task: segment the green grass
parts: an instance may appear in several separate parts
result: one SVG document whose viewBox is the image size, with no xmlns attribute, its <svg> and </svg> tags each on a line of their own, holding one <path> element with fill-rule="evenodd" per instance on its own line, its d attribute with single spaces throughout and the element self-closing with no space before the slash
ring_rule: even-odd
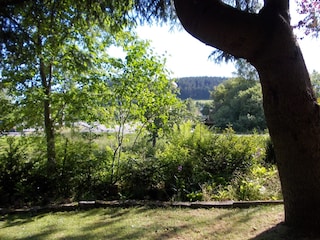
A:
<svg viewBox="0 0 320 240">
<path fill-rule="evenodd" d="M 4 240 L 19 239 L 32 239 L 36 240 L 45 239 L 70 239 L 74 240 L 97 239 L 144 239 L 148 240 L 173 239 L 192 239 L 237 240 L 252 239 L 257 240 L 268 239 L 287 239 L 278 237 L 280 233 L 284 231 L 282 226 L 279 231 L 279 224 L 283 219 L 283 206 L 270 206 L 268 207 L 258 207 L 246 209 L 191 209 L 169 208 L 150 208 L 144 207 L 95 209 L 84 211 L 62 212 L 34 215 L 26 214 L 3 216 L 0 222 L 0 239 Z M 262 233 L 267 230 L 276 226 L 276 231 Z M 279 234 L 274 238 L 274 233 Z"/>
</svg>

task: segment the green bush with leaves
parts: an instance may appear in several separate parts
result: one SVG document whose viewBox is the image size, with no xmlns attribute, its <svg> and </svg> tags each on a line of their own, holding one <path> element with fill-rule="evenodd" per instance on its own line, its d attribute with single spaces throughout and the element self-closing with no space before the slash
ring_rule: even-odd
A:
<svg viewBox="0 0 320 240">
<path fill-rule="evenodd" d="M 259 161 L 261 156 L 256 157 L 256 153 L 261 150 L 261 141 L 258 136 L 254 135 L 246 136 L 240 136 L 235 134 L 232 129 L 228 128 L 223 134 L 212 134 L 212 137 L 208 139 L 204 144 L 199 144 L 197 149 L 196 154 L 201 160 L 202 168 L 214 178 L 217 180 L 223 178 L 226 182 L 230 181 L 233 176 L 235 172 L 243 172 L 247 171 L 250 167 L 252 165 Z"/>
<path fill-rule="evenodd" d="M 57 165 L 58 169 L 57 171 L 59 176 L 56 181 L 56 186 L 59 191 L 59 195 L 63 198 L 87 199 L 105 199 L 110 197 L 111 173 L 111 165 L 113 153 L 109 148 L 100 146 L 94 141 L 101 136 L 92 134 L 88 135 L 82 135 L 76 135 L 70 138 L 62 137 L 57 141 L 57 151 L 58 161 Z"/>
<path fill-rule="evenodd" d="M 55 174 L 48 172 L 46 161 L 45 139 L 41 136 L 0 137 L 0 183 L 1 205 L 45 204 L 51 202 L 57 202 L 74 200 L 111 199 L 141 199 L 195 201 L 206 200 L 236 200 L 281 199 L 281 191 L 276 168 L 268 159 L 272 148 L 267 137 L 263 135 L 237 135 L 229 127 L 224 133 L 219 134 L 203 125 L 188 122 L 174 126 L 167 136 L 159 140 L 155 146 L 150 142 L 147 134 L 140 137 L 137 142 L 134 136 L 128 136 L 117 165 L 113 167 L 114 150 L 112 146 L 115 135 L 73 134 L 62 135 L 56 138 L 57 160 Z"/>
<path fill-rule="evenodd" d="M 164 170 L 165 168 L 159 160 L 155 158 L 149 158 L 142 160 L 136 159 L 132 157 L 122 164 L 121 192 L 121 196 L 124 198 L 142 199 L 161 200 L 168 200 L 168 196 L 163 185 Z"/>
<path fill-rule="evenodd" d="M 168 167 L 165 173 L 164 180 L 167 192 L 174 198 L 181 200 L 192 199 L 200 199 L 203 184 L 215 185 L 215 191 L 220 188 L 230 185 L 239 174 L 247 174 L 253 166 L 260 166 L 263 162 L 265 155 L 264 145 L 265 141 L 265 137 L 257 134 L 237 136 L 231 128 L 226 129 L 223 134 L 219 134 L 200 124 L 194 126 L 190 121 L 174 128 L 171 138 L 168 138 L 167 143 L 157 154 L 157 158 Z"/>
<path fill-rule="evenodd" d="M 225 186 L 219 185 L 220 186 L 212 185 L 204 185 L 203 188 L 204 195 L 211 200 L 237 200 L 241 201 L 256 200 L 275 200 L 282 199 L 280 183 L 278 177 L 278 173 L 275 166 L 271 166 L 267 167 L 260 165 L 255 165 L 246 173 L 238 173 L 232 180 L 229 184 Z"/>
<path fill-rule="evenodd" d="M 0 166 L 0 193 L 1 197 L 0 204 L 5 206 L 9 204 L 20 207 L 25 204 L 30 202 L 43 204 L 45 203 L 44 198 L 49 198 L 52 192 L 50 179 L 46 178 L 46 166 L 43 162 L 44 155 L 42 153 L 42 144 L 41 138 L 34 136 L 26 137 L 26 136 L 19 137 L 1 137 Z"/>
</svg>

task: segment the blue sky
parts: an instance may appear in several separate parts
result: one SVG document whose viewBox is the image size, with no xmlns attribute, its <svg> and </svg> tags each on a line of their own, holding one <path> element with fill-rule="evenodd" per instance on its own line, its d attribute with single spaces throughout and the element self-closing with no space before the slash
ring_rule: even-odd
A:
<svg viewBox="0 0 320 240">
<path fill-rule="evenodd" d="M 165 26 L 146 26 L 138 27 L 137 31 L 140 38 L 151 40 L 151 45 L 159 55 L 165 55 L 167 59 L 167 68 L 173 72 L 172 76 L 175 77 L 200 76 L 220 76 L 231 77 L 235 70 L 232 64 L 224 64 L 226 63 L 216 64 L 207 58 L 214 49 L 213 48 L 202 43 L 183 30 L 180 31 L 176 30 L 172 32 L 168 26 L 164 25 Z M 313 39 L 310 37 L 305 37 L 301 40 L 299 40 L 299 44 L 302 50 L 305 60 L 309 72 L 316 70 L 320 73 L 320 39 Z M 292 21 L 293 23 L 298 22 L 301 17 L 293 11 L 291 11 Z"/>
</svg>

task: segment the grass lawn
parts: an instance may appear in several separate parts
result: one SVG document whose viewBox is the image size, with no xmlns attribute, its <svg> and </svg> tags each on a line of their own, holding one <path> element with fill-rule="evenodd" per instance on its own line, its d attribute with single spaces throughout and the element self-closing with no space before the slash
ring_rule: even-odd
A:
<svg viewBox="0 0 320 240">
<path fill-rule="evenodd" d="M 42 214 L 37 215 L 25 214 L 2 216 L 0 220 L 0 239 L 4 240 L 19 239 L 70 239 L 74 240 L 95 239 L 144 239 L 148 240 L 173 239 L 188 239 L 193 240 L 197 239 L 232 240 L 240 239 L 238 240 L 250 239 L 254 240 L 289 239 L 286 232 L 286 227 L 279 223 L 283 220 L 283 206 L 256 207 L 247 209 L 205 209 L 159 208 L 140 207 L 124 208 L 113 208 L 85 210 L 70 212 L 61 212 Z"/>
</svg>

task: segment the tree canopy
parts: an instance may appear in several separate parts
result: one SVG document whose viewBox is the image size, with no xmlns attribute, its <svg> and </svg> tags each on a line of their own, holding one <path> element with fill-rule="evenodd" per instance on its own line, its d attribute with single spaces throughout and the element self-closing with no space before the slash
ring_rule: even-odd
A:
<svg viewBox="0 0 320 240">
<path fill-rule="evenodd" d="M 254 130 L 263 131 L 267 128 L 263 112 L 261 88 L 259 82 L 252 80 L 248 80 L 238 77 L 226 81 L 215 87 L 215 88 L 211 93 L 212 100 L 213 98 L 212 108 L 210 112 L 209 121 L 213 123 L 217 128 L 224 129 L 230 126 L 237 132 L 251 132 Z"/>
<path fill-rule="evenodd" d="M 88 1 L 66 1 L 5 1 L 1 9 L 0 22 L 1 31 L 0 36 L 0 52 L 2 59 L 0 66 L 1 85 L 12 98 L 12 102 L 18 110 L 15 115 L 14 124 L 22 128 L 29 127 L 37 127 L 44 130 L 47 138 L 47 148 L 48 164 L 55 166 L 55 132 L 56 128 L 79 121 L 94 122 L 94 121 L 105 122 L 113 116 L 112 100 L 115 96 L 115 102 L 119 102 L 121 97 L 129 96 L 119 92 L 124 91 L 126 93 L 133 92 L 125 107 L 133 106 L 133 96 L 147 98 L 137 102 L 145 104 L 142 109 L 148 108 L 150 122 L 158 110 L 158 117 L 163 117 L 169 112 L 158 109 L 169 106 L 175 95 L 164 95 L 163 92 L 172 91 L 166 85 L 173 86 L 166 82 L 168 73 L 164 68 L 161 58 L 151 52 L 148 43 L 139 41 L 135 35 L 130 32 L 135 23 L 134 16 L 139 12 L 145 18 L 143 10 L 133 13 L 140 5 L 131 1 L 123 1 L 119 2 L 111 1 L 96 2 Z M 108 55 L 108 48 L 112 45 L 120 47 L 126 54 L 125 59 L 117 59 Z M 137 84 L 146 82 L 152 80 L 154 84 L 149 83 L 150 87 Z M 145 99 L 154 99 L 154 104 L 149 103 Z M 166 96 L 165 101 L 159 100 L 161 96 Z M 118 82 L 122 88 L 114 88 Z M 136 109 L 135 115 L 143 114 Z M 125 102 L 122 98 L 121 102 L 123 108 Z M 150 6 L 158 9 L 160 5 Z M 132 113 L 129 119 L 135 119 Z"/>
</svg>

